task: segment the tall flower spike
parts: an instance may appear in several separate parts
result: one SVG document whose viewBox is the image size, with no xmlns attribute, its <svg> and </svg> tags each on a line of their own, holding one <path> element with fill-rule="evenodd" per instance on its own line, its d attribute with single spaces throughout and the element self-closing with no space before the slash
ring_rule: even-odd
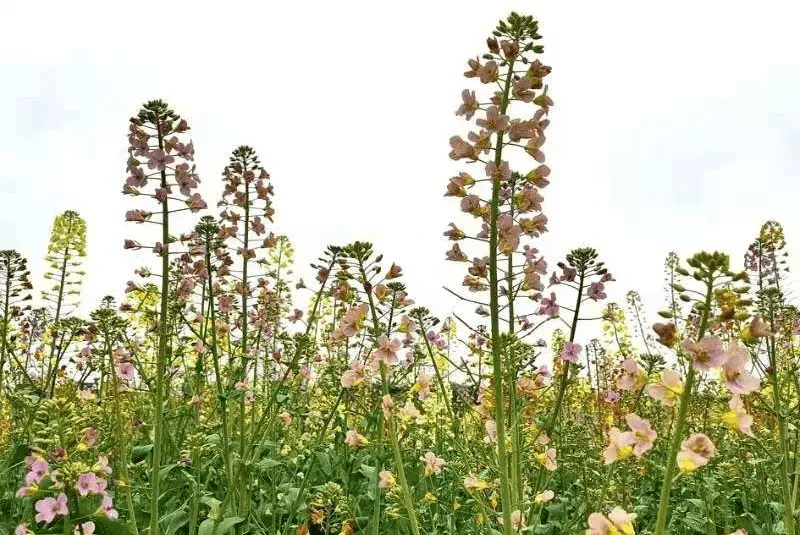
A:
<svg viewBox="0 0 800 535">
<path fill-rule="evenodd" d="M 127 164 L 128 177 L 123 188 L 123 194 L 135 196 L 146 195 L 156 200 L 160 211 L 161 241 L 151 248 L 161 259 L 161 290 L 158 323 L 159 343 L 156 361 L 154 413 L 154 444 L 150 476 L 151 486 L 150 523 L 149 535 L 160 535 L 160 477 L 161 459 L 164 440 L 163 404 L 166 388 L 165 382 L 167 355 L 169 346 L 167 323 L 169 301 L 170 245 L 173 240 L 169 233 L 169 217 L 172 212 L 186 209 L 196 212 L 206 207 L 206 203 L 193 191 L 198 185 L 199 179 L 195 172 L 193 143 L 184 137 L 189 128 L 187 122 L 160 100 L 154 100 L 146 103 L 130 121 L 128 138 L 129 144 L 129 156 Z M 183 203 L 184 207 L 174 208 L 175 200 Z M 178 188 L 178 193 L 173 192 L 173 188 Z"/>
<path fill-rule="evenodd" d="M 27 268 L 27 260 L 15 250 L 1 250 L 0 255 L 0 317 L 2 321 L 0 328 L 0 389 L 5 386 L 4 368 L 11 349 L 10 333 L 12 320 L 17 320 L 21 318 L 23 311 L 31 309 L 30 305 L 22 306 L 22 303 L 33 299 L 30 291 L 33 287 L 29 280 L 30 274 Z"/>
</svg>

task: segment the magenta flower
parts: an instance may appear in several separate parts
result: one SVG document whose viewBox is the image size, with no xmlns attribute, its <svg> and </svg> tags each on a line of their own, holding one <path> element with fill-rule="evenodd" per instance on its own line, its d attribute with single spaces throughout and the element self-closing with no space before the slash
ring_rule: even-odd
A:
<svg viewBox="0 0 800 535">
<path fill-rule="evenodd" d="M 559 313 L 559 308 L 556 302 L 556 297 L 554 291 L 549 298 L 541 298 L 541 305 L 538 311 L 538 314 L 543 315 L 548 315 L 551 317 L 557 317 Z"/>
<path fill-rule="evenodd" d="M 117 376 L 121 379 L 128 381 L 133 380 L 134 376 L 134 369 L 133 365 L 129 362 L 121 362 L 116 364 L 116 368 Z"/>
<path fill-rule="evenodd" d="M 592 282 L 588 291 L 588 294 L 590 298 L 596 301 L 603 299 L 607 297 L 604 291 L 604 284 L 600 282 L 594 282 L 593 284 Z"/>
<path fill-rule="evenodd" d="M 40 459 L 33 462 L 30 468 L 30 472 L 26 475 L 25 482 L 27 486 L 40 483 L 44 477 L 48 475 L 49 469 L 49 464 L 44 460 Z"/>
<path fill-rule="evenodd" d="M 571 342 L 566 342 L 560 356 L 564 361 L 569 362 L 576 363 L 578 362 L 578 358 L 582 349 L 581 345 Z"/>
<path fill-rule="evenodd" d="M 163 149 L 155 149 L 147 155 L 148 160 L 147 164 L 149 169 L 153 169 L 164 170 L 166 167 L 166 165 L 174 162 L 174 157 L 165 153 Z"/>
<path fill-rule="evenodd" d="M 88 473 L 80 474 L 76 483 L 76 489 L 81 496 L 94 495 L 102 494 L 108 483 L 103 479 L 97 477 L 95 473 L 90 472 Z"/>
<path fill-rule="evenodd" d="M 37 513 L 35 517 L 35 522 L 45 522 L 45 524 L 49 524 L 58 516 L 67 516 L 69 512 L 67 505 L 67 497 L 62 491 L 56 498 L 48 497 L 36 502 L 35 507 Z"/>
</svg>

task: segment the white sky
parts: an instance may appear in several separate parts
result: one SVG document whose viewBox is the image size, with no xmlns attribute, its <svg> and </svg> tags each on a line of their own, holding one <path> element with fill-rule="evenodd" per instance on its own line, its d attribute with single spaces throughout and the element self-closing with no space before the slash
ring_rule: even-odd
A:
<svg viewBox="0 0 800 535">
<path fill-rule="evenodd" d="M 763 222 L 773 218 L 785 225 L 790 253 L 800 242 L 797 177 L 800 173 L 800 49 L 795 32 L 800 8 L 793 1 L 565 1 L 243 2 L 140 1 L 134 2 L 0 0 L 0 248 L 15 248 L 29 258 L 37 291 L 42 283 L 43 258 L 53 218 L 68 208 L 78 211 L 88 222 L 88 274 L 83 294 L 84 310 L 94 308 L 105 294 L 120 296 L 135 266 L 155 263 L 152 254 L 122 250 L 123 239 L 140 237 L 142 227 L 123 222 L 128 201 L 120 193 L 125 177 L 127 119 L 148 99 L 163 98 L 190 123 L 205 200 L 213 207 L 221 190 L 219 177 L 232 149 L 243 143 L 256 148 L 275 188 L 276 232 L 288 234 L 297 252 L 297 272 L 310 282 L 314 275 L 308 266 L 328 244 L 367 240 L 404 268 L 411 297 L 442 315 L 455 305 L 441 285 L 459 289 L 465 266 L 444 262 L 447 223 L 466 224 L 454 199 L 442 197 L 449 177 L 466 167 L 448 158 L 448 138 L 467 133 L 471 125 L 454 116 L 462 89 L 478 85 L 462 76 L 467 59 L 485 51 L 485 37 L 513 9 L 539 19 L 554 106 L 545 151 L 552 171 L 550 186 L 543 191 L 550 232 L 538 245 L 553 267 L 571 247 L 594 246 L 618 281 L 608 286 L 610 297 L 621 300 L 629 289 L 640 290 L 651 313 L 663 306 L 663 263 L 668 250 L 677 249 L 683 257 L 702 249 L 727 251 L 736 267 Z"/>
</svg>

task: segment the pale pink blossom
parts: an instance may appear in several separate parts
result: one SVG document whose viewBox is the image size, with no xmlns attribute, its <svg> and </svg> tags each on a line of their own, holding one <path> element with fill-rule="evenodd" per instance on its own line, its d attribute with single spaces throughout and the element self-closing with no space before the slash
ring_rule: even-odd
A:
<svg viewBox="0 0 800 535">
<path fill-rule="evenodd" d="M 442 470 L 446 463 L 444 459 L 437 457 L 432 451 L 428 451 L 424 456 L 419 458 L 425 463 L 425 469 L 424 473 L 426 477 L 435 474 L 440 474 Z"/>
<path fill-rule="evenodd" d="M 588 296 L 592 299 L 596 301 L 603 299 L 607 297 L 604 291 L 604 284 L 601 282 L 592 282 L 588 291 Z"/>
<path fill-rule="evenodd" d="M 362 383 L 367 378 L 366 369 L 363 364 L 357 361 L 353 361 L 351 364 L 351 368 L 347 370 L 342 374 L 341 385 L 344 388 L 352 388 Z"/>
<path fill-rule="evenodd" d="M 45 524 L 49 524 L 58 516 L 67 516 L 69 512 L 67 505 L 67 496 L 62 492 L 55 498 L 50 497 L 42 499 L 36 502 L 35 507 L 37 513 L 35 517 L 35 522 L 45 522 Z"/>
<path fill-rule="evenodd" d="M 647 376 L 645 372 L 641 370 L 635 360 L 628 358 L 621 363 L 621 374 L 617 379 L 616 383 L 618 388 L 622 390 L 637 390 L 643 387 L 647 382 Z"/>
<path fill-rule="evenodd" d="M 727 358 L 722 345 L 722 341 L 716 336 L 706 336 L 699 342 L 686 341 L 681 345 L 689 354 L 695 369 L 702 371 L 708 371 L 723 364 Z"/>
<path fill-rule="evenodd" d="M 113 508 L 112 500 L 110 496 L 106 495 L 102 498 L 101 505 L 95 514 L 111 519 L 118 519 L 118 511 Z"/>
<path fill-rule="evenodd" d="M 391 472 L 386 470 L 384 470 L 379 473 L 379 488 L 384 489 L 389 489 L 396 486 L 396 482 L 395 478 Z"/>
<path fill-rule="evenodd" d="M 462 92 L 462 98 L 463 102 L 455 113 L 457 115 L 464 115 L 466 120 L 470 120 L 479 107 L 479 104 L 476 98 L 475 91 L 471 91 L 465 88 Z"/>
<path fill-rule="evenodd" d="M 582 350 L 582 346 L 578 344 L 569 341 L 564 344 L 564 347 L 560 355 L 562 359 L 567 362 L 577 363 L 579 358 L 580 353 Z"/>
<path fill-rule="evenodd" d="M 753 417 L 747 413 L 742 400 L 739 395 L 734 394 L 729 402 L 730 410 L 722 415 L 722 420 L 725 425 L 732 429 L 747 435 L 754 436 L 751 427 L 753 423 Z"/>
<path fill-rule="evenodd" d="M 726 359 L 722 367 L 722 375 L 729 390 L 733 394 L 747 394 L 758 390 L 760 385 L 760 380 L 746 372 L 744 369 L 746 364 L 750 362 L 750 355 L 746 348 L 733 342 L 726 353 Z"/>
<path fill-rule="evenodd" d="M 609 431 L 609 444 L 602 454 L 606 464 L 610 464 L 617 461 L 626 459 L 632 455 L 634 446 L 636 439 L 632 431 L 621 432 L 617 427 L 612 427 Z"/>
<path fill-rule="evenodd" d="M 353 429 L 349 429 L 346 434 L 345 442 L 349 447 L 354 448 L 365 446 L 368 442 L 366 438 Z"/>
<path fill-rule="evenodd" d="M 683 391 L 684 386 L 678 373 L 672 370 L 664 370 L 661 381 L 656 384 L 652 384 L 647 387 L 647 393 L 653 398 L 659 401 L 666 406 L 673 406 Z"/>
<path fill-rule="evenodd" d="M 395 365 L 398 361 L 397 351 L 402 347 L 402 342 L 397 339 L 393 339 L 390 341 L 386 335 L 381 335 L 377 341 L 376 348 L 371 355 L 374 366 L 378 367 L 381 362 L 385 363 L 388 366 Z"/>
<path fill-rule="evenodd" d="M 74 535 L 95 535 L 95 523 L 91 521 L 88 521 L 83 523 L 79 524 L 74 527 Z"/>
<path fill-rule="evenodd" d="M 652 449 L 654 442 L 657 437 L 656 433 L 648 420 L 642 418 L 635 414 L 631 413 L 626 415 L 625 419 L 633 435 L 634 440 L 633 444 L 633 454 L 637 457 L 641 457 L 643 454 Z"/>
<path fill-rule="evenodd" d="M 599 513 L 592 513 L 588 519 L 588 528 L 585 535 L 634 535 L 634 531 L 632 526 L 633 518 L 621 508 L 615 507 L 607 517 Z"/>
<path fill-rule="evenodd" d="M 698 468 L 707 464 L 716 451 L 716 449 L 712 441 L 705 434 L 692 434 L 688 439 L 682 442 L 680 451 L 677 456 L 678 467 L 682 473 L 690 473 Z"/>
</svg>

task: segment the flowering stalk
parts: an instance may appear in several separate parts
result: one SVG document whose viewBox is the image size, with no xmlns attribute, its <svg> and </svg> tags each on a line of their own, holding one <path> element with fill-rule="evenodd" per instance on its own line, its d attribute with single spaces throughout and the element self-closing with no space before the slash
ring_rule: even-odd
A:
<svg viewBox="0 0 800 535">
<path fill-rule="evenodd" d="M 80 258 L 86 256 L 86 224 L 77 212 L 69 210 L 55 218 L 46 257 L 51 269 L 46 272 L 43 278 L 56 281 L 55 285 L 42 292 L 43 298 L 53 303 L 53 311 L 49 363 L 49 368 L 43 387 L 52 397 L 55 386 L 57 373 L 65 348 L 59 348 L 58 356 L 56 351 L 62 310 L 68 305 L 77 306 L 77 301 L 66 302 L 68 297 L 80 295 L 79 289 L 82 279 L 83 272 L 75 269 L 80 267 L 81 262 Z"/>
<path fill-rule="evenodd" d="M 128 195 L 140 196 L 140 188 L 145 188 L 151 180 L 158 184 L 152 196 L 158 203 L 160 208 L 161 241 L 150 248 L 161 257 L 161 288 L 158 321 L 158 349 L 156 363 L 154 412 L 154 439 L 150 480 L 150 523 L 148 535 L 160 535 L 159 521 L 160 475 L 164 438 L 163 406 L 165 401 L 165 380 L 169 343 L 168 321 L 169 301 L 169 260 L 170 244 L 173 240 L 169 233 L 169 214 L 173 211 L 169 202 L 173 187 L 177 186 L 184 197 L 185 207 L 193 212 L 208 207 L 198 193 L 190 193 L 198 185 L 199 179 L 187 162 L 194 160 L 194 148 L 192 142 L 184 143 L 176 136 L 189 130 L 188 124 L 161 100 L 146 102 L 136 117 L 130 119 L 128 170 L 129 174 L 122 192 Z M 148 222 L 154 212 L 138 209 L 126 212 L 126 220 L 138 223 Z M 133 240 L 126 240 L 125 248 L 138 249 L 143 247 Z M 156 171 L 149 174 L 145 173 L 139 157 L 145 157 L 148 169 Z M 173 166 L 176 156 L 186 162 Z M 150 141 L 154 134 L 157 142 L 153 145 Z M 168 176 L 174 177 L 175 182 L 168 182 Z"/>
<path fill-rule="evenodd" d="M 660 496 L 657 517 L 654 529 L 654 535 L 665 535 L 669 511 L 669 499 L 677 462 L 678 453 L 681 448 L 682 435 L 691 396 L 696 376 L 695 366 L 692 362 L 689 367 L 683 390 L 681 394 L 679 407 L 674 426 L 667 456 L 667 465 L 665 469 Z M 722 274 L 733 276 L 729 269 L 729 260 L 727 256 L 721 253 L 699 253 L 686 262 L 695 269 L 694 279 L 705 282 L 705 300 L 701 311 L 702 315 L 696 338 L 697 343 L 703 339 L 708 326 L 715 281 Z"/>
<path fill-rule="evenodd" d="M 33 289 L 29 279 L 30 273 L 27 269 L 27 260 L 14 250 L 1 250 L 0 255 L 0 306 L 2 306 L 2 323 L 0 330 L 0 388 L 5 387 L 4 374 L 4 369 L 7 358 L 11 352 L 9 337 L 9 329 L 11 320 L 18 317 L 23 313 L 19 305 L 22 301 L 31 300 L 31 295 L 27 291 Z"/>
<path fill-rule="evenodd" d="M 396 421 L 392 414 L 388 416 L 389 436 L 392 448 L 395 465 L 397 470 L 411 530 L 414 535 L 420 534 L 413 498 L 406 477 L 396 429 Z M 365 264 L 371 253 L 371 245 L 356 243 L 353 248 L 354 256 L 357 261 L 360 275 L 360 280 L 365 290 L 371 312 L 374 330 L 377 332 L 382 331 L 374 300 L 371 283 L 367 275 Z M 389 384 L 386 364 L 382 359 L 379 363 L 384 400 L 389 394 Z M 387 337 L 391 334 L 392 321 L 390 316 L 385 333 Z M 393 296 L 391 311 L 395 309 L 396 292 Z"/>
</svg>

